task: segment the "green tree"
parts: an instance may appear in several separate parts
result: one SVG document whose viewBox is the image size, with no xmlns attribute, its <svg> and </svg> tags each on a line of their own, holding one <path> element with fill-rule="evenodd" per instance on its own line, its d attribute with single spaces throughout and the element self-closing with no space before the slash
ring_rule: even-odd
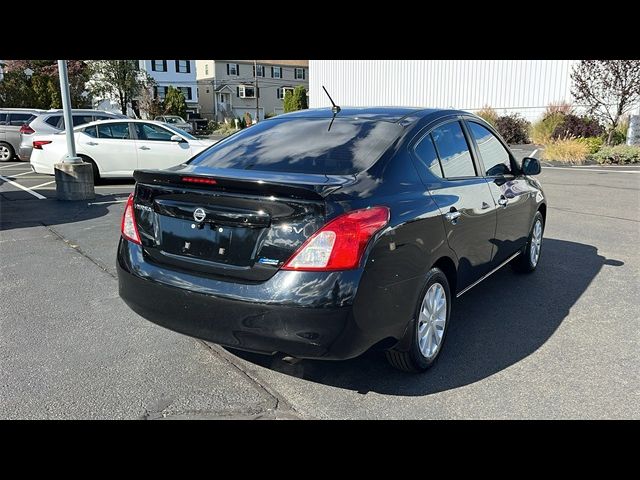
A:
<svg viewBox="0 0 640 480">
<path fill-rule="evenodd" d="M 583 102 L 588 108 L 590 114 L 608 124 L 609 130 L 607 143 L 611 144 L 614 135 L 623 115 L 640 103 L 640 60 L 583 60 L 576 66 L 571 74 L 573 84 L 571 91 L 577 102 Z"/>
<path fill-rule="evenodd" d="M 5 69 L 4 78 L 0 85 L 0 106 L 11 107 L 36 108 L 46 109 L 53 108 L 61 108 L 61 100 L 57 61 L 53 60 L 12 60 L 5 62 Z M 90 107 L 91 99 L 85 93 L 90 74 L 87 64 L 83 61 L 67 60 L 71 102 L 73 108 L 83 108 Z M 30 69 L 32 73 L 29 77 L 24 71 Z"/>
<path fill-rule="evenodd" d="M 306 89 L 302 86 L 296 86 L 293 91 L 289 90 L 285 90 L 284 103 L 284 112 L 286 113 L 308 108 L 307 95 Z"/>
<path fill-rule="evenodd" d="M 95 60 L 89 62 L 90 69 L 92 76 L 92 92 L 96 95 L 103 98 L 111 97 L 117 100 L 121 108 L 122 114 L 127 115 L 127 106 L 147 88 L 152 82 L 152 78 L 145 72 L 139 70 L 137 60 Z"/>
<path fill-rule="evenodd" d="M 167 115 L 176 115 L 182 117 L 184 120 L 186 117 L 186 100 L 184 95 L 181 91 L 176 88 L 169 86 L 166 93 L 164 101 L 164 113 Z"/>
</svg>

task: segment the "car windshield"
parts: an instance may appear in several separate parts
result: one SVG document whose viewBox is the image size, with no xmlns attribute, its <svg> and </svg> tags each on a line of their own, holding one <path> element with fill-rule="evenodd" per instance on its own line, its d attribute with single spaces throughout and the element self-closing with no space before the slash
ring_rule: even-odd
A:
<svg viewBox="0 0 640 480">
<path fill-rule="evenodd" d="M 189 140 L 198 140 L 194 136 L 179 128 L 172 125 L 165 125 L 165 127 L 176 133 L 177 133 L 186 138 Z"/>
<path fill-rule="evenodd" d="M 185 123 L 184 119 L 178 116 L 166 116 L 165 119 L 166 123 L 172 124 L 176 124 L 180 123 L 183 124 Z"/>
<path fill-rule="evenodd" d="M 190 164 L 210 167 L 298 173 L 341 175 L 355 174 L 365 170 L 374 164 L 398 137 L 402 129 L 398 124 L 382 121 L 375 121 L 354 117 L 336 118 L 329 131 L 330 118 L 297 118 L 287 119 L 274 119 L 263 121 L 224 139 L 191 160 Z"/>
</svg>

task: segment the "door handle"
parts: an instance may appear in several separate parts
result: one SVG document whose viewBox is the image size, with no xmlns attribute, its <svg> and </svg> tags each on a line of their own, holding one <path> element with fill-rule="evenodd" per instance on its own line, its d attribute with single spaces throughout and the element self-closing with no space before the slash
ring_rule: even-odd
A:
<svg viewBox="0 0 640 480">
<path fill-rule="evenodd" d="M 141 146 L 140 149 L 143 150 L 150 150 L 150 148 L 146 146 Z"/>
<path fill-rule="evenodd" d="M 93 146 L 100 145 L 96 142 L 90 141 L 91 142 L 87 142 L 87 145 Z"/>
<path fill-rule="evenodd" d="M 458 211 L 450 211 L 445 214 L 445 218 L 453 224 L 455 225 L 457 223 L 458 219 L 461 215 L 462 214 Z"/>
<path fill-rule="evenodd" d="M 502 207 L 506 207 L 508 203 L 508 199 L 506 197 L 502 196 L 501 196 L 498 201 L 498 204 L 502 206 Z"/>
</svg>

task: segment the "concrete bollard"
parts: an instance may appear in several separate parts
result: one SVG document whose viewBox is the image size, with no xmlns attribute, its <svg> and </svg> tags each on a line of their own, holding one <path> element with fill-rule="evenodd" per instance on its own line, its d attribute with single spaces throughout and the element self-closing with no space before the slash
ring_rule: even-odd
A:
<svg viewBox="0 0 640 480">
<path fill-rule="evenodd" d="M 54 165 L 57 199 L 62 200 L 73 201 L 94 199 L 95 195 L 93 173 L 93 168 L 90 163 L 82 162 L 80 163 L 59 163 Z"/>
<path fill-rule="evenodd" d="M 634 146 L 640 146 L 640 115 L 631 115 L 630 118 L 629 125 L 627 133 L 627 145 Z"/>
</svg>

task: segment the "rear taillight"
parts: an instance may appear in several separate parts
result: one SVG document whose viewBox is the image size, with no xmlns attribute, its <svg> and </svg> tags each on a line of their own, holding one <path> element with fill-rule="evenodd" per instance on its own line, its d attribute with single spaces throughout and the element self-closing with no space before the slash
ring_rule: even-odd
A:
<svg viewBox="0 0 640 480">
<path fill-rule="evenodd" d="M 282 268 L 286 270 L 317 271 L 347 270 L 357 268 L 367 245 L 373 235 L 388 224 L 389 216 L 389 208 L 381 206 L 349 212 L 339 216 L 328 223 L 310 237 L 294 254 L 285 264 Z"/>
<path fill-rule="evenodd" d="M 20 129 L 19 132 L 22 134 L 34 134 L 35 132 L 29 125 L 25 124 L 23 124 Z"/>
<path fill-rule="evenodd" d="M 125 239 L 140 245 L 141 243 L 139 234 L 134 214 L 134 198 L 132 193 L 128 198 L 127 202 L 122 219 L 121 226 L 121 234 Z"/>
<path fill-rule="evenodd" d="M 38 140 L 32 142 L 33 148 L 36 149 L 42 150 L 42 146 L 45 145 L 52 143 L 52 141 L 48 140 Z"/>
</svg>

